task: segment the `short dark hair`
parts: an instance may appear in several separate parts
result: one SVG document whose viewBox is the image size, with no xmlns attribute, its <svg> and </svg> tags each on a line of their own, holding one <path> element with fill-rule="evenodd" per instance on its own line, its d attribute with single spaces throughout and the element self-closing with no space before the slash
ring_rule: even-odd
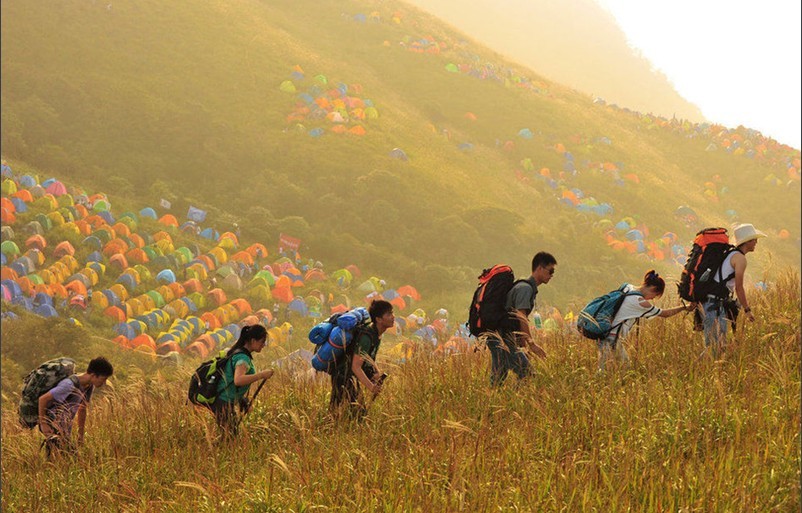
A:
<svg viewBox="0 0 802 513">
<path fill-rule="evenodd" d="M 557 262 L 554 256 L 549 253 L 545 252 L 539 252 L 534 255 L 532 262 L 532 269 L 533 273 L 538 267 L 545 267 L 552 264 L 556 265 Z"/>
<path fill-rule="evenodd" d="M 88 365 L 86 372 L 94 375 L 99 376 L 109 377 L 113 375 L 113 365 L 104 357 L 100 356 L 91 360 Z"/>
<path fill-rule="evenodd" d="M 378 299 L 371 302 L 368 311 L 371 318 L 371 321 L 375 322 L 376 318 L 380 317 L 393 310 L 393 305 L 389 302 L 385 300 L 380 300 Z"/>
</svg>

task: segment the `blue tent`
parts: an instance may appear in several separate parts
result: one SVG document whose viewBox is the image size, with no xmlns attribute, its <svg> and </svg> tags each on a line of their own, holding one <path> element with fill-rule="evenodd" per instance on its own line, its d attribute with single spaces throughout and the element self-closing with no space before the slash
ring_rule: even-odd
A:
<svg viewBox="0 0 802 513">
<path fill-rule="evenodd" d="M 25 188 L 30 188 L 36 185 L 37 184 L 36 180 L 33 176 L 29 175 L 24 175 L 20 178 L 19 183 L 20 185 Z"/>
<path fill-rule="evenodd" d="M 154 219 L 154 220 L 158 218 L 156 211 L 152 208 L 151 207 L 147 207 L 142 209 L 139 213 L 140 217 L 145 217 L 149 218 Z"/>
<path fill-rule="evenodd" d="M 122 274 L 117 278 L 116 283 L 121 283 L 129 292 L 133 292 L 136 288 L 136 281 L 134 277 L 130 274 Z"/>
<path fill-rule="evenodd" d="M 24 213 L 28 211 L 28 208 L 26 203 L 20 198 L 14 197 L 15 198 L 11 198 L 11 201 L 14 206 L 17 213 Z"/>
<path fill-rule="evenodd" d="M 12 170 L 11 167 L 6 164 L 2 164 L 2 167 L 0 167 L 0 175 L 4 178 L 13 178 L 14 175 Z"/>
<path fill-rule="evenodd" d="M 126 323 L 120 323 L 115 326 L 115 331 L 118 335 L 122 335 L 129 339 L 133 339 L 137 336 L 137 332 L 133 327 Z"/>
<path fill-rule="evenodd" d="M 173 283 L 176 281 L 176 277 L 173 271 L 169 269 L 164 269 L 157 274 L 156 277 L 157 282 L 164 283 Z"/>
<path fill-rule="evenodd" d="M 53 298 L 47 294 L 43 292 L 39 292 L 34 296 L 33 301 L 34 306 L 47 305 L 53 306 Z"/>
<path fill-rule="evenodd" d="M 114 306 L 121 307 L 122 303 L 118 296 L 112 291 L 108 289 L 105 289 L 100 292 L 107 298 L 107 300 L 110 306 Z"/>
<path fill-rule="evenodd" d="M 323 135 L 324 134 L 324 130 L 323 129 L 318 127 L 313 129 L 309 131 L 309 135 L 313 137 L 319 137 Z"/>
<path fill-rule="evenodd" d="M 30 297 L 23 295 L 18 295 L 12 298 L 12 304 L 16 305 L 21 306 L 27 310 L 32 311 L 34 307 L 32 300 Z"/>
<path fill-rule="evenodd" d="M 567 151 L 563 154 L 565 159 L 569 161 L 573 161 L 574 159 L 573 155 L 569 152 Z"/>
<path fill-rule="evenodd" d="M 199 235 L 202 237 L 213 240 L 217 241 L 219 238 L 219 232 L 210 227 L 201 231 Z"/>
<path fill-rule="evenodd" d="M 17 260 L 11 263 L 8 267 L 16 272 L 18 276 L 23 276 L 28 274 L 29 270 L 25 262 L 21 262 L 19 258 Z"/>
<path fill-rule="evenodd" d="M 104 274 L 104 270 L 102 266 L 103 265 L 98 262 L 100 261 L 92 261 L 87 263 L 86 267 L 91 269 L 95 271 L 98 275 L 98 276 L 102 276 Z"/>
<path fill-rule="evenodd" d="M 96 236 L 90 235 L 83 239 L 81 243 L 82 246 L 86 246 L 99 251 L 102 249 L 103 245 L 102 241 Z"/>
<path fill-rule="evenodd" d="M 520 130 L 519 129 L 518 136 L 519 136 L 525 139 L 532 139 L 534 134 L 533 133 L 529 128 L 525 128 Z"/>
<path fill-rule="evenodd" d="M 225 327 L 225 331 L 226 330 L 232 334 L 235 339 L 239 337 L 241 329 L 237 324 L 232 323 Z"/>
<path fill-rule="evenodd" d="M 197 307 L 193 301 L 189 298 L 188 297 L 184 297 L 179 299 L 186 304 L 189 309 L 189 311 L 193 313 L 197 311 Z"/>
<path fill-rule="evenodd" d="M 22 295 L 22 290 L 18 283 L 10 279 L 2 280 L 0 284 L 8 290 L 10 294 L 12 299 L 18 296 Z"/>
<path fill-rule="evenodd" d="M 297 297 L 289 303 L 287 307 L 289 311 L 293 311 L 298 313 L 303 316 L 307 316 L 308 312 L 308 308 L 303 299 Z"/>
<path fill-rule="evenodd" d="M 464 151 L 469 151 L 473 149 L 475 145 L 469 142 L 462 142 L 458 147 L 459 150 Z"/>
<path fill-rule="evenodd" d="M 103 210 L 105 211 L 98 212 L 97 215 L 98 215 L 102 218 L 110 225 L 114 224 L 115 220 L 111 213 L 107 210 Z"/>
<path fill-rule="evenodd" d="M 631 241 L 639 240 L 643 240 L 643 234 L 640 230 L 636 229 L 630 229 L 625 235 L 626 238 Z"/>
<path fill-rule="evenodd" d="M 59 316 L 55 309 L 52 305 L 43 304 L 34 308 L 34 313 L 47 318 L 55 317 Z"/>
<path fill-rule="evenodd" d="M 103 260 L 103 255 L 98 251 L 94 251 L 88 255 L 86 261 L 89 262 L 102 262 Z"/>
<path fill-rule="evenodd" d="M 45 189 L 50 185 L 56 182 L 57 180 L 54 178 L 49 178 L 42 182 L 40 185 Z"/>
</svg>

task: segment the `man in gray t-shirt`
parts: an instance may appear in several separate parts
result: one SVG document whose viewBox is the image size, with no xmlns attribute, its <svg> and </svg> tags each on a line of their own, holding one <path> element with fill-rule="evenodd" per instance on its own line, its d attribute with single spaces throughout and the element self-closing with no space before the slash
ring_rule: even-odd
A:
<svg viewBox="0 0 802 513">
<path fill-rule="evenodd" d="M 527 278 L 516 282 L 508 294 L 506 306 L 511 318 L 507 326 L 501 330 L 501 340 L 492 338 L 488 339 L 487 345 L 491 353 L 491 386 L 500 386 L 506 378 L 507 374 L 511 369 L 521 380 L 531 374 L 531 365 L 523 348 L 527 348 L 542 358 L 546 356 L 545 351 L 532 340 L 528 317 L 534 309 L 535 301 L 539 285 L 548 283 L 555 272 L 556 260 L 550 253 L 540 252 L 534 256 L 532 263 L 532 274 Z"/>
<path fill-rule="evenodd" d="M 55 451 L 72 449 L 71 433 L 73 420 L 77 417 L 78 421 L 78 444 L 83 442 L 86 417 L 86 408 L 95 387 L 103 386 L 113 372 L 113 368 L 110 362 L 101 356 L 90 361 L 86 372 L 63 379 L 53 388 L 41 396 L 38 401 L 39 419 L 39 429 L 46 437 L 46 447 L 48 458 Z"/>
</svg>

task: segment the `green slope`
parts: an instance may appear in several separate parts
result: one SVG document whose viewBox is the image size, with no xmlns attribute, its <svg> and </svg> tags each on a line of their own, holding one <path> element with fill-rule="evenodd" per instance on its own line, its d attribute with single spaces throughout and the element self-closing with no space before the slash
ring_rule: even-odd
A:
<svg viewBox="0 0 802 513">
<path fill-rule="evenodd" d="M 616 207 L 611 222 L 630 215 L 649 226 L 652 239 L 669 230 L 688 240 L 694 233 L 671 215 L 679 205 L 691 205 L 706 224 L 728 224 L 727 208 L 771 234 L 789 229 L 790 239 L 768 238 L 751 260 L 753 279 L 762 279 L 764 271 L 798 263 L 800 222 L 799 181 L 778 187 L 762 180 L 770 172 L 786 180 L 786 159 L 799 158 L 799 151 L 774 145 L 761 161 L 705 148 L 720 137 L 657 128 L 633 112 L 592 104 L 591 99 L 513 65 L 433 18 L 403 4 L 374 1 L 230 1 L 193 5 L 144 1 L 133 3 L 60 3 L 14 0 L 2 3 L 2 150 L 12 164 L 28 164 L 64 179 L 118 194 L 117 203 L 156 206 L 161 196 L 171 200 L 179 213 L 190 204 L 208 209 L 210 221 L 222 227 L 237 221 L 248 239 L 275 244 L 280 231 L 302 238 L 308 253 L 334 266 L 353 262 L 384 277 L 413 283 L 425 294 L 452 308 L 463 307 L 480 268 L 505 260 L 523 274 L 534 251 L 546 249 L 560 260 L 560 278 L 543 290 L 542 301 L 563 307 L 627 280 L 637 280 L 650 266 L 675 277 L 679 268 L 666 262 L 650 262 L 608 248 L 595 216 L 567 208 L 535 172 L 525 172 L 528 183 L 515 178 L 522 159 L 530 157 L 536 169 L 562 170 L 564 158 L 553 149 L 558 142 L 574 155 L 580 174 L 563 185 L 578 188 Z M 294 81 L 300 92 L 310 88 L 318 74 L 375 104 L 380 118 L 357 123 L 367 129 L 365 137 L 331 133 L 332 122 L 304 119 L 304 131 L 287 119 L 299 99 L 278 89 L 298 64 L 306 78 Z M 445 70 L 446 63 L 491 65 L 483 68 L 532 79 L 530 89 Z M 609 175 L 591 171 L 593 163 L 622 162 L 622 173 L 637 172 L 641 184 L 614 185 Z M 703 185 L 716 173 L 729 190 L 716 204 L 705 198 Z M 409 51 L 424 36 L 443 43 L 437 53 Z M 406 163 L 387 156 L 392 148 L 401 147 L 411 158 Z M 318 139 L 307 134 L 314 126 L 326 129 Z M 523 127 L 535 134 L 528 140 L 516 136 Z M 475 145 L 469 153 L 457 149 L 465 141 Z M 354 20 L 356 14 L 368 15 L 365 23 Z M 382 19 L 369 20 L 375 10 Z"/>
</svg>

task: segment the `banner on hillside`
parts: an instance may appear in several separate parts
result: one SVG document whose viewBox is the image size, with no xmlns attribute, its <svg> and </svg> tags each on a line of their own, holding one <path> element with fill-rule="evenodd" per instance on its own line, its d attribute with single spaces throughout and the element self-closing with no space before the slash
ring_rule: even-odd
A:
<svg viewBox="0 0 802 513">
<path fill-rule="evenodd" d="M 169 210 L 171 207 L 171 202 L 163 198 L 160 201 L 160 206 L 164 208 Z"/>
<path fill-rule="evenodd" d="M 281 233 L 279 239 L 279 252 L 283 252 L 286 248 L 293 251 L 298 251 L 300 246 L 301 240 Z"/>
<path fill-rule="evenodd" d="M 205 220 L 207 213 L 205 210 L 202 210 L 190 205 L 187 214 L 187 218 L 197 223 L 201 223 Z"/>
</svg>

